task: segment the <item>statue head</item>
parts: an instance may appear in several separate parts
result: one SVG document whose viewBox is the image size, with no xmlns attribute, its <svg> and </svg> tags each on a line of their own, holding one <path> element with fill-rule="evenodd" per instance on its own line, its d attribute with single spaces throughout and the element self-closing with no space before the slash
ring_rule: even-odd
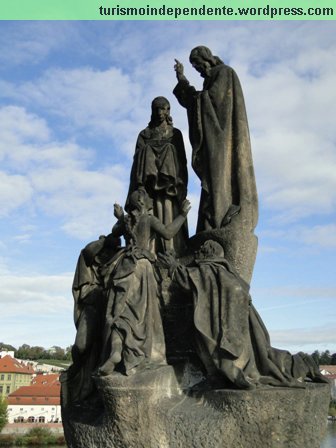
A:
<svg viewBox="0 0 336 448">
<path fill-rule="evenodd" d="M 168 100 L 164 97 L 160 96 L 155 98 L 154 99 L 151 104 L 151 108 L 152 112 L 150 121 L 149 126 L 157 126 L 164 122 L 164 121 L 168 123 L 170 125 L 172 125 L 172 119 L 170 115 L 170 104 Z"/>
<path fill-rule="evenodd" d="M 199 261 L 206 259 L 220 258 L 224 258 L 224 250 L 221 244 L 213 240 L 207 240 L 200 248 L 196 253 L 195 251 L 195 258 L 198 262 Z"/>
<path fill-rule="evenodd" d="M 223 64 L 223 61 L 218 57 L 213 55 L 210 49 L 204 46 L 197 46 L 191 51 L 189 59 L 192 65 L 201 75 L 203 77 L 209 76 L 211 68 L 218 65 Z"/>
<path fill-rule="evenodd" d="M 141 187 L 136 190 L 132 192 L 129 198 L 126 211 L 131 214 L 137 214 L 141 213 L 148 212 L 153 208 L 153 202 L 151 198 L 149 196 L 144 187 Z"/>
</svg>

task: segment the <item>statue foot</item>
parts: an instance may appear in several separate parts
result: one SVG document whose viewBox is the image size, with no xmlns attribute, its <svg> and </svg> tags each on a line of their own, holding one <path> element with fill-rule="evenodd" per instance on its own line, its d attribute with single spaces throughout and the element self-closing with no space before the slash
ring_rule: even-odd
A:
<svg viewBox="0 0 336 448">
<path fill-rule="evenodd" d="M 239 389 L 248 390 L 252 390 L 256 389 L 256 384 L 253 383 L 246 379 L 246 378 L 242 372 L 239 372 L 239 373 L 236 379 L 235 379 L 234 383 Z"/>
<path fill-rule="evenodd" d="M 112 373 L 115 369 L 115 363 L 112 361 L 111 360 L 107 360 L 99 369 L 98 367 L 97 374 L 99 376 L 106 376 Z"/>
<path fill-rule="evenodd" d="M 219 389 L 224 389 L 229 387 L 224 377 L 216 375 L 209 375 L 198 383 L 192 386 L 189 390 L 192 392 L 199 391 L 203 391 Z"/>
</svg>

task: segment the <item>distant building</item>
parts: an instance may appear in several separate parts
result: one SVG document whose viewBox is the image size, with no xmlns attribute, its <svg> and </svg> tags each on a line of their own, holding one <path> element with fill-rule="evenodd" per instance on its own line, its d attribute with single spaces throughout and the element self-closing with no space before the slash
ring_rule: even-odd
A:
<svg viewBox="0 0 336 448">
<path fill-rule="evenodd" d="M 5 397 L 16 390 L 22 386 L 26 386 L 30 384 L 34 373 L 33 369 L 30 365 L 26 365 L 20 362 L 14 358 L 8 355 L 0 358 L 0 396 Z"/>
<path fill-rule="evenodd" d="M 61 421 L 60 392 L 60 388 L 59 375 L 53 374 L 51 375 L 37 375 L 33 380 L 31 386 L 23 386 L 11 394 L 7 397 L 8 405 L 8 423 L 14 423 L 24 422 L 35 423 L 56 423 Z"/>
<path fill-rule="evenodd" d="M 324 375 L 336 375 L 336 365 L 320 365 L 319 368 L 320 372 Z"/>
<path fill-rule="evenodd" d="M 336 365 L 320 365 L 319 367 L 320 371 L 325 377 L 329 379 L 331 386 L 331 396 L 333 400 L 336 400 Z"/>
<path fill-rule="evenodd" d="M 59 379 L 59 375 L 58 373 L 54 373 L 52 374 L 37 374 L 33 379 L 31 383 L 32 386 L 36 385 L 37 386 L 58 386 L 58 388 L 60 384 Z"/>
<path fill-rule="evenodd" d="M 8 356 L 12 356 L 10 357 L 14 358 L 14 351 L 9 351 L 5 349 L 6 350 L 0 350 L 0 358 L 2 358 L 8 355 Z"/>
</svg>

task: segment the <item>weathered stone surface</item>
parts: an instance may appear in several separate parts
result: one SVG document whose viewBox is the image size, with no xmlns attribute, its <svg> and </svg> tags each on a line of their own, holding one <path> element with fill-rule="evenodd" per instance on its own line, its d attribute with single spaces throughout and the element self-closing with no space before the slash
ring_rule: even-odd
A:
<svg viewBox="0 0 336 448">
<path fill-rule="evenodd" d="M 191 385 L 195 377 L 186 371 L 182 374 L 167 366 L 128 377 L 116 375 L 95 379 L 104 404 L 99 413 L 97 406 L 94 410 L 83 407 L 63 409 L 63 422 L 68 448 L 233 448 L 308 448 L 318 448 L 326 425 L 325 417 L 329 402 L 330 390 L 327 384 L 307 384 L 306 389 L 280 388 L 273 387 L 258 389 L 253 391 L 231 390 L 217 390 L 198 392 L 187 392 L 187 387 Z"/>
<path fill-rule="evenodd" d="M 221 229 L 215 229 L 197 233 L 189 239 L 189 251 L 192 253 L 200 248 L 203 243 L 208 240 L 213 240 L 219 242 L 224 248 L 226 258 L 239 274 L 247 283 L 251 282 L 257 251 L 258 241 L 256 236 L 251 233 L 244 232 L 241 226 L 242 226 L 241 221 L 233 220 L 232 224 Z M 239 246 L 231 244 L 232 239 L 235 232 L 240 234 Z"/>
<path fill-rule="evenodd" d="M 197 93 L 184 75 L 183 65 L 177 59 L 175 67 L 178 83 L 173 93 L 187 111 L 192 152 L 192 166 L 201 181 L 200 203 L 196 236 L 188 239 L 186 217 L 191 205 L 186 198 L 188 174 L 182 135 L 172 124 L 168 99 L 160 96 L 153 100 L 151 122 L 138 136 L 125 211 L 119 204 L 114 205 L 115 224 L 110 235 L 87 245 L 80 255 L 74 281 L 76 339 L 72 349 L 73 365 L 62 376 L 62 409 L 64 429 L 69 448 L 318 448 L 325 425 L 330 391 L 312 358 L 302 353 L 294 354 L 272 347 L 267 329 L 252 302 L 250 285 L 257 249 L 257 239 L 254 234 L 258 218 L 258 202 L 243 93 L 236 73 L 206 47 L 200 45 L 190 52 L 190 62 L 204 79 L 203 89 Z M 121 235 L 127 245 L 120 246 Z"/>
</svg>

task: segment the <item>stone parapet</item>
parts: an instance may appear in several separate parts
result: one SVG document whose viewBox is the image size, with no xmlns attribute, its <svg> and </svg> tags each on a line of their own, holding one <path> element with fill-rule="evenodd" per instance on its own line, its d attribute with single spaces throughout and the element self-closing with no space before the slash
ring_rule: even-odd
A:
<svg viewBox="0 0 336 448">
<path fill-rule="evenodd" d="M 95 379 L 103 405 L 98 412 L 99 406 L 77 406 L 70 408 L 63 408 L 63 421 L 65 436 L 69 448 L 249 448 L 319 448 L 326 426 L 326 418 L 330 395 L 330 387 L 326 384 L 307 383 L 305 388 L 300 389 L 273 387 L 265 387 L 251 391 L 222 389 L 193 392 L 189 389 L 193 378 L 185 370 L 183 375 L 170 366 L 166 366 L 130 377 L 119 375 L 112 375 Z"/>
</svg>

